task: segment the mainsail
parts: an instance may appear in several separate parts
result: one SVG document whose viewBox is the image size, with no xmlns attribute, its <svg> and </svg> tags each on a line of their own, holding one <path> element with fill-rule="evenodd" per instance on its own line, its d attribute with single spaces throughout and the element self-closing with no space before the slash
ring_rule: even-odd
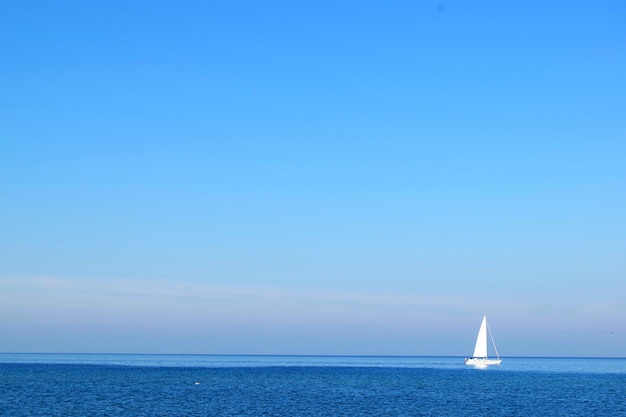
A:
<svg viewBox="0 0 626 417">
<path fill-rule="evenodd" d="M 487 358 L 487 327 L 486 314 L 482 321 L 478 334 L 473 355 L 474 358 Z"/>
</svg>

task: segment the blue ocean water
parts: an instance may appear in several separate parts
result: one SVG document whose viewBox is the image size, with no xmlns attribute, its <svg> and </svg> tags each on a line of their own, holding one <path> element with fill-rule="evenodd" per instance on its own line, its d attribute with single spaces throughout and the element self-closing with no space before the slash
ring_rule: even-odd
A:
<svg viewBox="0 0 626 417">
<path fill-rule="evenodd" d="M 0 416 L 626 416 L 626 359 L 505 358 L 502 365 L 478 370 L 463 364 L 463 358 L 256 356 L 148 355 L 110 355 L 0 354 Z"/>
</svg>

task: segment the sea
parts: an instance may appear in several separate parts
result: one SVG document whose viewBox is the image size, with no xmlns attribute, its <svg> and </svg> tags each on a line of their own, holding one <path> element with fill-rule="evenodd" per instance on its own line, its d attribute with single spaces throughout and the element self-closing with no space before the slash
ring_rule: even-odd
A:
<svg viewBox="0 0 626 417">
<path fill-rule="evenodd" d="M 0 353 L 0 416 L 349 416 L 626 416 L 626 358 L 504 358 L 501 365 L 480 369 L 465 365 L 462 357 L 235 356 L 225 355 L 124 355 L 102 354 L 18 354 Z"/>
</svg>

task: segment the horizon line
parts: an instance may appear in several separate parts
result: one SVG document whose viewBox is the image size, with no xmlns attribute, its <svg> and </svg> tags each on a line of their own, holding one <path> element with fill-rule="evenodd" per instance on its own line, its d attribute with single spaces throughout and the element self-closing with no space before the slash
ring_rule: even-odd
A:
<svg viewBox="0 0 626 417">
<path fill-rule="evenodd" d="M 303 357 L 354 358 L 457 358 L 470 357 L 463 355 L 382 355 L 360 354 L 265 354 L 243 353 L 134 353 L 112 352 L 0 352 L 0 355 L 81 355 L 136 356 L 197 356 L 236 357 Z M 500 358 L 515 359 L 626 359 L 626 356 L 531 356 L 500 356 Z"/>
</svg>

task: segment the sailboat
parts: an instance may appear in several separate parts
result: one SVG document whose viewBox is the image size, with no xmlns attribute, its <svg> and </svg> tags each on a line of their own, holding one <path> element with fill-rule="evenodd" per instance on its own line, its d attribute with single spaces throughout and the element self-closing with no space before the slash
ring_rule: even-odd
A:
<svg viewBox="0 0 626 417">
<path fill-rule="evenodd" d="M 469 358 L 465 358 L 465 363 L 468 365 L 473 365 L 477 367 L 486 367 L 489 365 L 498 365 L 503 361 L 499 356 L 493 337 L 487 323 L 487 318 L 485 313 L 478 334 L 473 354 L 473 356 Z M 488 344 L 487 337 L 488 332 L 496 354 L 496 358 L 488 358 Z"/>
</svg>

